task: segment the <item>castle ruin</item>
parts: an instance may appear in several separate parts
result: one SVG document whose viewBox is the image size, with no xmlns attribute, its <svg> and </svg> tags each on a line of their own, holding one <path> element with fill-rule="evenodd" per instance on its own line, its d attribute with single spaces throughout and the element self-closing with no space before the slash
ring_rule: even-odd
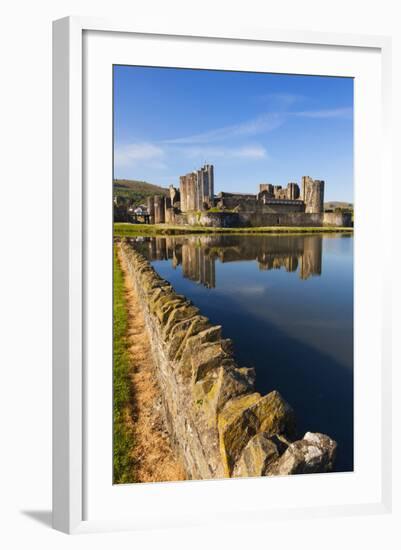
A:
<svg viewBox="0 0 401 550">
<path fill-rule="evenodd" d="M 182 212 L 197 210 L 204 210 L 213 206 L 214 200 L 214 169 L 213 165 L 206 165 L 197 170 L 180 177 L 180 189 L 181 203 L 180 208 Z"/>
<path fill-rule="evenodd" d="M 302 188 L 295 182 L 289 182 L 286 187 L 269 183 L 261 183 L 257 194 L 250 194 L 223 192 L 214 195 L 214 165 L 206 164 L 200 168 L 180 177 L 179 190 L 170 184 L 168 196 L 160 196 L 150 197 L 148 201 L 148 210 L 150 217 L 150 223 L 158 224 L 163 223 L 183 225 L 199 225 L 216 227 L 295 226 L 317 227 L 326 225 L 343 226 L 351 226 L 351 214 L 341 212 L 324 213 L 324 201 L 325 181 L 315 180 L 309 176 L 302 176 Z"/>
</svg>

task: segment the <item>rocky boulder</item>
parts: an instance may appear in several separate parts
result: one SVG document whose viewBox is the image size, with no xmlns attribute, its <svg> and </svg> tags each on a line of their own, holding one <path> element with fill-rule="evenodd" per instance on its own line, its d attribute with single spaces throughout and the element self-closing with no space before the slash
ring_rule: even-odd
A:
<svg viewBox="0 0 401 550">
<path fill-rule="evenodd" d="M 240 457 L 243 450 L 251 438 L 258 433 L 265 432 L 268 437 L 283 433 L 288 434 L 293 433 L 295 425 L 295 418 L 293 410 L 276 390 L 262 397 L 257 392 L 233 399 L 227 403 L 219 415 L 218 424 L 220 443 L 220 448 L 226 475 L 231 476 L 235 463 Z"/>
<path fill-rule="evenodd" d="M 267 469 L 265 475 L 271 476 L 276 475 L 287 475 L 317 473 L 328 472 L 332 470 L 335 458 L 336 450 L 337 446 L 336 442 L 324 434 L 307 432 L 303 439 L 290 444 L 286 451 L 282 455 L 282 456 L 270 465 Z"/>
<path fill-rule="evenodd" d="M 259 433 L 250 439 L 243 451 L 240 458 L 234 468 L 233 477 L 257 477 L 265 475 L 265 472 L 269 465 L 279 457 L 278 447 L 266 433 Z"/>
</svg>

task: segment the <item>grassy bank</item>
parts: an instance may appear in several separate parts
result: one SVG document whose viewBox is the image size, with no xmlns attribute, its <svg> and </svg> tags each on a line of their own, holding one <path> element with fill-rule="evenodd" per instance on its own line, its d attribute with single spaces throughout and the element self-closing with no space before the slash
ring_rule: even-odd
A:
<svg viewBox="0 0 401 550">
<path fill-rule="evenodd" d="M 131 415 L 131 395 L 129 373 L 129 359 L 127 338 L 128 324 L 127 307 L 123 274 L 118 260 L 116 248 L 114 246 L 114 274 L 113 297 L 113 483 L 131 483 L 135 481 L 132 453 L 134 442 L 132 431 L 129 420 Z"/>
<path fill-rule="evenodd" d="M 168 225 L 164 224 L 156 225 L 142 224 L 114 223 L 114 236 L 136 236 L 143 235 L 147 236 L 164 235 L 195 234 L 213 234 L 217 233 L 232 234 L 271 234 L 294 233 L 345 233 L 352 234 L 354 228 L 336 227 L 283 227 L 279 226 L 273 227 L 258 227 L 236 228 L 218 228 L 195 226 Z"/>
</svg>

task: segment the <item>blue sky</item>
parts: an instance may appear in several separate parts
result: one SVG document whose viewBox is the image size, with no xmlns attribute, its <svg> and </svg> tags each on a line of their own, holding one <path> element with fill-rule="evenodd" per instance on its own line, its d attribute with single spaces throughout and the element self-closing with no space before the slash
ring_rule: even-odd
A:
<svg viewBox="0 0 401 550">
<path fill-rule="evenodd" d="M 142 67 L 114 66 L 114 178 L 143 180 L 165 186 L 170 184 L 179 185 L 179 176 L 200 167 L 205 162 L 215 165 L 215 192 L 226 191 L 256 193 L 261 182 L 285 185 L 290 181 L 300 182 L 303 175 L 326 180 L 325 200 L 353 201 L 353 79 L 343 78 Z"/>
</svg>

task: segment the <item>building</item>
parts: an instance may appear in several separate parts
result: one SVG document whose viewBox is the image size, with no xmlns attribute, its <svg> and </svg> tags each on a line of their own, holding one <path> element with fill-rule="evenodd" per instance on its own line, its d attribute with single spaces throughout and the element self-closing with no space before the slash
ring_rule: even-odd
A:
<svg viewBox="0 0 401 550">
<path fill-rule="evenodd" d="M 340 227 L 352 225 L 351 215 L 344 212 L 324 213 L 325 181 L 315 180 L 309 176 L 302 176 L 301 190 L 297 182 L 289 182 L 286 187 L 269 183 L 261 183 L 257 194 L 252 194 L 221 192 L 217 195 L 214 194 L 214 165 L 206 164 L 200 168 L 180 177 L 179 190 L 170 184 L 168 196 L 159 196 L 151 197 L 148 202 L 148 210 L 150 217 L 150 223 L 162 223 L 219 227 L 290 226 L 316 227 L 327 225 Z"/>
<path fill-rule="evenodd" d="M 180 208 L 182 212 L 202 210 L 212 207 L 214 199 L 214 166 L 206 164 L 201 168 L 199 169 L 180 177 Z"/>
<path fill-rule="evenodd" d="M 320 180 L 314 180 L 308 176 L 302 176 L 302 199 L 305 205 L 305 213 L 320 213 L 324 211 L 324 181 Z"/>
</svg>

